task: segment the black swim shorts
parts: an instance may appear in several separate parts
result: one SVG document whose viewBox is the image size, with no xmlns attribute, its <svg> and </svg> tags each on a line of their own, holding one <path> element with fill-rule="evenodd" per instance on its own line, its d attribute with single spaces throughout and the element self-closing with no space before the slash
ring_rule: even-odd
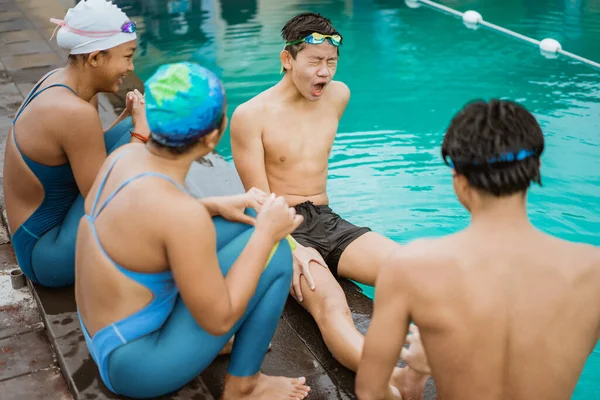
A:
<svg viewBox="0 0 600 400">
<path fill-rule="evenodd" d="M 359 237 L 372 230 L 367 227 L 358 227 L 343 219 L 338 215 L 327 205 L 316 205 L 309 201 L 298 204 L 295 206 L 296 212 L 304 217 L 302 224 L 292 233 L 292 237 L 299 243 L 304 246 L 314 248 L 319 252 L 330 269 L 334 277 L 338 278 L 338 265 L 340 257 L 347 246 Z"/>
</svg>

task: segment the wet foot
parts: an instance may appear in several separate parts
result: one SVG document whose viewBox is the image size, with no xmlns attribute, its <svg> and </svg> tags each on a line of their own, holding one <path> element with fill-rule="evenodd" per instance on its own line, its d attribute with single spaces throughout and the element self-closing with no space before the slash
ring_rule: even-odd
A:
<svg viewBox="0 0 600 400">
<path fill-rule="evenodd" d="M 227 355 L 231 354 L 232 349 L 234 341 L 235 336 L 233 336 L 227 343 L 223 349 L 219 352 L 219 355 Z M 268 350 L 271 350 L 271 344 L 270 342 Z"/>
<path fill-rule="evenodd" d="M 426 374 L 422 374 L 408 367 L 402 368 L 395 368 L 390 381 L 390 385 L 401 393 L 403 397 L 401 398 L 408 400 L 416 399 L 421 399 L 424 391 L 424 387 L 430 375 Z"/>
<path fill-rule="evenodd" d="M 222 400 L 296 400 L 306 399 L 311 388 L 305 385 L 306 381 L 305 377 L 297 378 L 293 378 L 269 376 L 260 373 L 251 377 L 243 378 L 227 375 L 225 382 L 225 386 L 222 397 Z"/>
<path fill-rule="evenodd" d="M 392 374 L 392 376 L 390 380 L 390 386 L 391 386 L 399 391 L 403 389 L 404 385 L 404 376 L 406 369 L 404 368 L 395 368 Z"/>
</svg>

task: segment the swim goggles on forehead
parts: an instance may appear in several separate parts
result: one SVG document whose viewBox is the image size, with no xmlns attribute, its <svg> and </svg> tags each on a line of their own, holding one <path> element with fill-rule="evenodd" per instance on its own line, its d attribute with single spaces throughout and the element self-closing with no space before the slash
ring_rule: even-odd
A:
<svg viewBox="0 0 600 400">
<path fill-rule="evenodd" d="M 443 160 L 449 167 L 454 168 L 456 163 L 463 166 L 469 166 L 476 167 L 484 165 L 489 165 L 501 163 L 510 163 L 523 160 L 532 156 L 538 156 L 541 152 L 534 150 L 529 150 L 523 149 L 516 152 L 512 152 L 504 153 L 497 157 L 493 157 L 488 160 L 484 163 L 479 163 L 475 161 L 470 161 L 458 160 L 452 161 L 447 154 L 443 154 Z"/>
<path fill-rule="evenodd" d="M 87 31 L 74 28 L 68 26 L 64 20 L 62 20 L 51 18 L 50 21 L 60 26 L 66 30 L 82 36 L 84 36 L 100 38 L 113 36 L 120 33 L 136 33 L 136 26 L 135 22 L 130 20 L 125 22 L 120 28 L 120 30 L 94 31 Z"/>
<path fill-rule="evenodd" d="M 295 45 L 304 42 L 311 44 L 319 44 L 323 43 L 326 39 L 333 45 L 337 47 L 341 45 L 342 37 L 338 34 L 330 35 L 326 35 L 319 33 L 314 32 L 303 38 L 298 40 L 286 42 L 286 45 Z"/>
</svg>

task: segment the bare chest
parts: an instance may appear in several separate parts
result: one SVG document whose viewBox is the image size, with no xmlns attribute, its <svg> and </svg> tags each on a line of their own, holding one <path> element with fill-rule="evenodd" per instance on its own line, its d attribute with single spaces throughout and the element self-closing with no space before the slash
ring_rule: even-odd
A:
<svg viewBox="0 0 600 400">
<path fill-rule="evenodd" d="M 338 119 L 336 115 L 326 116 L 308 116 L 302 117 L 276 118 L 263 132 L 263 141 L 266 161 L 273 163 L 285 163 L 290 164 L 305 160 L 316 160 L 325 162 L 326 164 L 333 145 L 338 126 Z"/>
</svg>

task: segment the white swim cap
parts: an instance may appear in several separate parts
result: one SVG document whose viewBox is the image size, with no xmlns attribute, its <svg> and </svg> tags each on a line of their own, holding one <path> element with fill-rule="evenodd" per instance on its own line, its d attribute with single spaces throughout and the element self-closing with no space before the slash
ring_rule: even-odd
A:
<svg viewBox="0 0 600 400">
<path fill-rule="evenodd" d="M 75 7 L 68 10 L 64 20 L 50 19 L 61 27 L 57 35 L 57 42 L 60 47 L 69 50 L 71 55 L 86 54 L 96 51 L 107 50 L 137 38 L 135 31 L 135 25 L 119 7 L 106 0 L 82 0 Z"/>
</svg>

